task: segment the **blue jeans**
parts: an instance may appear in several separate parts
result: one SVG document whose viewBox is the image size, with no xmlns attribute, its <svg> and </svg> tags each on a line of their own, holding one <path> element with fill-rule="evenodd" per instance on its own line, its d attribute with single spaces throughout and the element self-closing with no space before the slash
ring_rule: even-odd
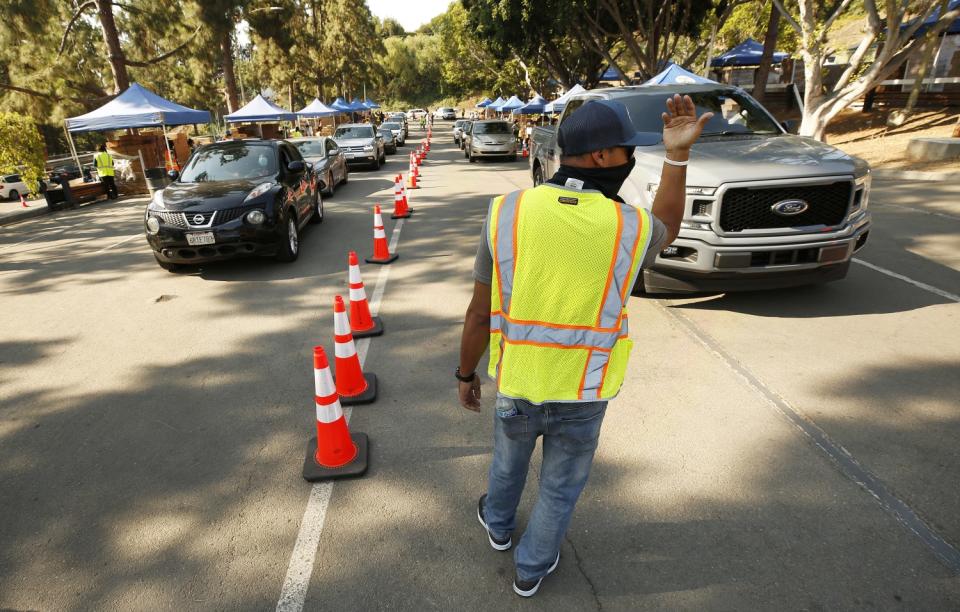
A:
<svg viewBox="0 0 960 612">
<path fill-rule="evenodd" d="M 538 498 L 522 538 L 514 551 L 516 569 L 520 580 L 535 580 L 543 576 L 555 560 L 579 496 L 587 481 L 598 440 L 607 402 L 559 403 L 532 404 L 526 401 L 497 397 L 495 413 L 494 454 L 489 473 L 488 492 L 484 514 L 486 524 L 496 539 L 504 538 L 515 530 L 516 511 L 525 484 L 530 458 L 538 437 L 543 436 L 543 454 Z"/>
</svg>

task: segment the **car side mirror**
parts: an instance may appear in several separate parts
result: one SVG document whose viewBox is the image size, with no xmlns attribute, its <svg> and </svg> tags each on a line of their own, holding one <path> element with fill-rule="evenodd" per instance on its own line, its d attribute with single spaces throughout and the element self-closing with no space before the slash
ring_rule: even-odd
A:
<svg viewBox="0 0 960 612">
<path fill-rule="evenodd" d="M 787 133 L 794 134 L 798 134 L 799 123 L 795 120 L 786 120 L 779 123 Z"/>
<path fill-rule="evenodd" d="M 169 170 L 167 173 L 168 177 L 172 180 L 176 180 L 179 176 L 179 172 L 176 170 Z"/>
<path fill-rule="evenodd" d="M 305 171 L 305 166 L 304 162 L 299 160 L 295 160 L 288 163 L 287 170 L 292 173 L 301 173 Z"/>
</svg>

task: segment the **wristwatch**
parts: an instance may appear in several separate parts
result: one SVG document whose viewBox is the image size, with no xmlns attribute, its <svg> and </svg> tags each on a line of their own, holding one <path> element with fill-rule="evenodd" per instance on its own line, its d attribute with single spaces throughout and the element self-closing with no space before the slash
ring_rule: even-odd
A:
<svg viewBox="0 0 960 612">
<path fill-rule="evenodd" d="M 461 382 L 467 383 L 472 382 L 476 379 L 476 371 L 472 372 L 470 375 L 466 376 L 462 375 L 459 365 L 456 369 L 455 374 L 456 378 Z"/>
</svg>

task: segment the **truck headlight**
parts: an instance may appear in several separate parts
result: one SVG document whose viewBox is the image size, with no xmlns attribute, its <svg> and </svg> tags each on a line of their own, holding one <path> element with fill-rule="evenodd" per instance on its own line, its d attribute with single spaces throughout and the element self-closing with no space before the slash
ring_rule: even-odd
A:
<svg viewBox="0 0 960 612">
<path fill-rule="evenodd" d="M 160 229 L 160 225 L 159 220 L 155 217 L 151 216 L 146 219 L 146 225 L 147 233 L 151 235 L 156 235 Z"/>
</svg>

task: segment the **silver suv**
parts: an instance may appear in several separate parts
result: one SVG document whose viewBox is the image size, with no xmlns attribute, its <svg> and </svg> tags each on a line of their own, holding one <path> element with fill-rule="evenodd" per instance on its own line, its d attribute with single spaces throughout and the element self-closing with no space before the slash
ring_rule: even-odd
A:
<svg viewBox="0 0 960 612">
<path fill-rule="evenodd" d="M 470 132 L 465 135 L 465 157 L 473 163 L 478 157 L 508 156 L 511 161 L 515 161 L 517 156 L 517 141 L 511 124 L 502 120 L 482 120 L 473 122 Z"/>
<path fill-rule="evenodd" d="M 383 139 L 371 124 L 345 124 L 337 127 L 333 139 L 343 152 L 348 164 L 365 164 L 377 170 L 386 161 L 384 143 Z"/>
<path fill-rule="evenodd" d="M 691 151 L 687 175 L 687 193 L 685 211 L 678 238 L 657 257 L 654 267 L 643 272 L 643 288 L 651 292 L 718 291 L 765 289 L 825 282 L 845 278 L 853 254 L 865 246 L 872 223 L 868 205 L 871 176 L 867 162 L 817 140 L 789 134 L 764 107 L 739 88 L 716 84 L 611 88 L 584 92 L 567 102 L 559 124 L 589 99 L 614 99 L 624 103 L 637 130 L 660 133 L 665 100 L 675 93 L 691 95 L 699 114 L 708 111 L 715 113 Z M 636 148 L 636 166 L 619 193 L 624 200 L 649 209 L 656 194 L 665 151 L 661 145 Z M 534 184 L 539 184 L 556 172 L 561 154 L 553 128 L 534 129 L 531 168 Z"/>
</svg>

